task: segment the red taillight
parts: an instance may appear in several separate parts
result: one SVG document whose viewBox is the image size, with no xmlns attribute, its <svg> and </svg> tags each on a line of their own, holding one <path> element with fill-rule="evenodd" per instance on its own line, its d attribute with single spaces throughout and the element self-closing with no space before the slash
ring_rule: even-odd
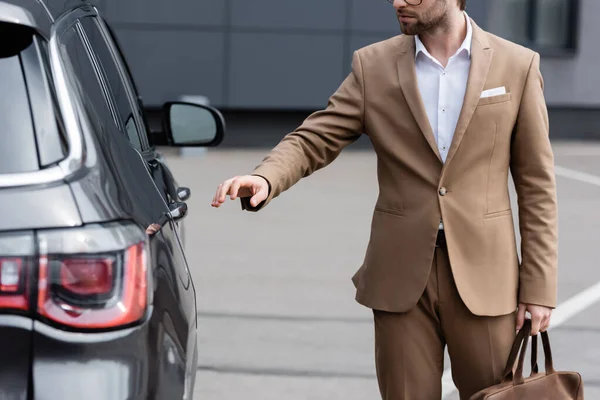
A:
<svg viewBox="0 0 600 400">
<path fill-rule="evenodd" d="M 21 258 L 0 258 L 0 309 L 7 309 L 28 310 L 27 294 L 25 288 L 25 283 L 26 271 L 24 267 L 24 260 Z"/>
<path fill-rule="evenodd" d="M 105 295 L 111 292 L 113 285 L 113 260 L 109 258 L 102 259 L 86 258 L 74 259 L 66 259 L 61 262 L 60 267 L 60 281 L 63 288 L 72 293 L 83 296 L 96 295 Z"/>
<path fill-rule="evenodd" d="M 146 263 L 144 242 L 139 242 L 113 258 L 104 256 L 95 258 L 91 256 L 83 258 L 65 256 L 61 258 L 44 256 L 40 257 L 39 272 L 38 311 L 43 316 L 53 321 L 73 328 L 92 329 L 109 329 L 135 323 L 144 317 L 148 303 L 148 273 Z"/>
</svg>

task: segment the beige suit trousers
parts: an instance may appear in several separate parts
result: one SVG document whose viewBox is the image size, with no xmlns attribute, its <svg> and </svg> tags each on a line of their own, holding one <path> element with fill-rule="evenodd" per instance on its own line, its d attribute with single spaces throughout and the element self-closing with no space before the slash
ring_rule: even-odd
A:
<svg viewBox="0 0 600 400">
<path fill-rule="evenodd" d="M 442 246 L 435 249 L 435 254 L 427 286 L 417 305 L 406 313 L 393 313 L 374 310 L 377 377 L 383 400 L 440 400 L 442 391 L 441 380 L 444 368 L 444 349 L 447 344 L 452 366 L 452 377 L 459 391 L 461 400 L 467 400 L 473 394 L 500 381 L 515 337 L 516 327 L 516 313 L 493 317 L 482 317 L 472 314 L 461 300 L 453 278 L 446 248 Z"/>
</svg>

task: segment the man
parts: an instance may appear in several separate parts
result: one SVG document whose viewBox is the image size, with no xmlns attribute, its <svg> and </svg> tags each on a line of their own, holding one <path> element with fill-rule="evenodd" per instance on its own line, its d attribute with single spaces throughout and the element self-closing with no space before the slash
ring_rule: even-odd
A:
<svg viewBox="0 0 600 400">
<path fill-rule="evenodd" d="M 530 313 L 534 335 L 548 328 L 557 290 L 557 211 L 552 150 L 538 54 L 481 30 L 464 12 L 466 0 L 394 0 L 394 7 L 404 34 L 354 52 L 351 73 L 332 96 L 326 109 L 310 115 L 299 128 L 284 138 L 250 176 L 235 177 L 220 184 L 211 205 L 218 208 L 229 194 L 231 199 L 241 198 L 245 210 L 257 211 L 301 179 L 332 162 L 344 148 L 364 133 L 370 138 L 377 156 L 380 192 L 373 215 L 371 235 L 364 263 L 353 278 L 357 301 L 374 311 L 377 375 L 383 399 L 440 399 L 444 345 L 448 345 L 455 383 L 462 399 L 501 380 L 516 330 L 522 326 L 526 311 Z M 512 174 L 518 196 L 521 240 L 521 262 L 518 257 L 508 187 L 509 170 Z"/>
</svg>

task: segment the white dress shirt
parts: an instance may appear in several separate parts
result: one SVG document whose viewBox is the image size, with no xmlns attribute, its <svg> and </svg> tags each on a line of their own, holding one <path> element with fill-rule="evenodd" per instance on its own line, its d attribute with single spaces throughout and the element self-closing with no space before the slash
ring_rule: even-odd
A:
<svg viewBox="0 0 600 400">
<path fill-rule="evenodd" d="M 445 162 L 454 134 L 463 103 L 465 95 L 471 61 L 472 26 L 466 12 L 464 13 L 467 23 L 467 34 L 461 46 L 449 60 L 446 68 L 428 52 L 418 36 L 415 36 L 416 46 L 415 62 L 418 85 L 428 118 L 435 137 L 442 160 Z"/>
<path fill-rule="evenodd" d="M 446 68 L 429 53 L 419 37 L 415 35 L 416 49 L 415 53 L 416 73 L 421 97 L 443 162 L 445 163 L 452 141 L 464 100 L 468 79 L 471 61 L 471 48 L 473 31 L 468 15 L 464 12 L 467 25 L 467 34 L 461 46 L 449 60 Z M 438 229 L 444 229 L 441 221 Z"/>
</svg>

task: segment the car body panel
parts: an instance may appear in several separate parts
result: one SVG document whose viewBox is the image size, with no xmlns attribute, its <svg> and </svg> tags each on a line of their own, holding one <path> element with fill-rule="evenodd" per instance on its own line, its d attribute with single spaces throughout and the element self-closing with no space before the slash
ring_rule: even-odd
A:
<svg viewBox="0 0 600 400">
<path fill-rule="evenodd" d="M 36 320 L 33 330 L 35 349 L 32 372 L 36 400 L 106 399 L 148 399 L 152 391 L 151 374 L 148 368 L 149 358 L 156 355 L 147 351 L 150 340 L 150 332 L 148 323 L 125 330 L 109 333 L 81 334 L 68 332 L 48 326 Z M 57 385 L 56 382 L 69 383 Z M 64 377 L 69 377 L 66 382 Z"/>
<path fill-rule="evenodd" d="M 54 19 L 44 3 L 38 0 L 0 0 L 0 14 L 4 16 L 0 20 L 11 22 L 18 22 L 22 24 L 36 29 L 46 39 L 50 37 L 52 24 Z"/>
<path fill-rule="evenodd" d="M 31 353 L 33 321 L 29 318 L 15 315 L 0 315 L 1 338 L 0 343 L 0 352 L 2 359 L 11 361 L 7 363 L 0 361 L 0 399 L 13 399 L 24 400 L 28 398 Z"/>
<path fill-rule="evenodd" d="M 0 209 L 4 210 L 3 216 L 0 220 L 0 230 L 9 230 L 32 229 L 78 226 L 82 224 L 77 205 L 71 192 L 69 185 L 62 183 L 50 186 L 35 186 L 24 188 L 8 188 L 0 189 Z"/>
</svg>

